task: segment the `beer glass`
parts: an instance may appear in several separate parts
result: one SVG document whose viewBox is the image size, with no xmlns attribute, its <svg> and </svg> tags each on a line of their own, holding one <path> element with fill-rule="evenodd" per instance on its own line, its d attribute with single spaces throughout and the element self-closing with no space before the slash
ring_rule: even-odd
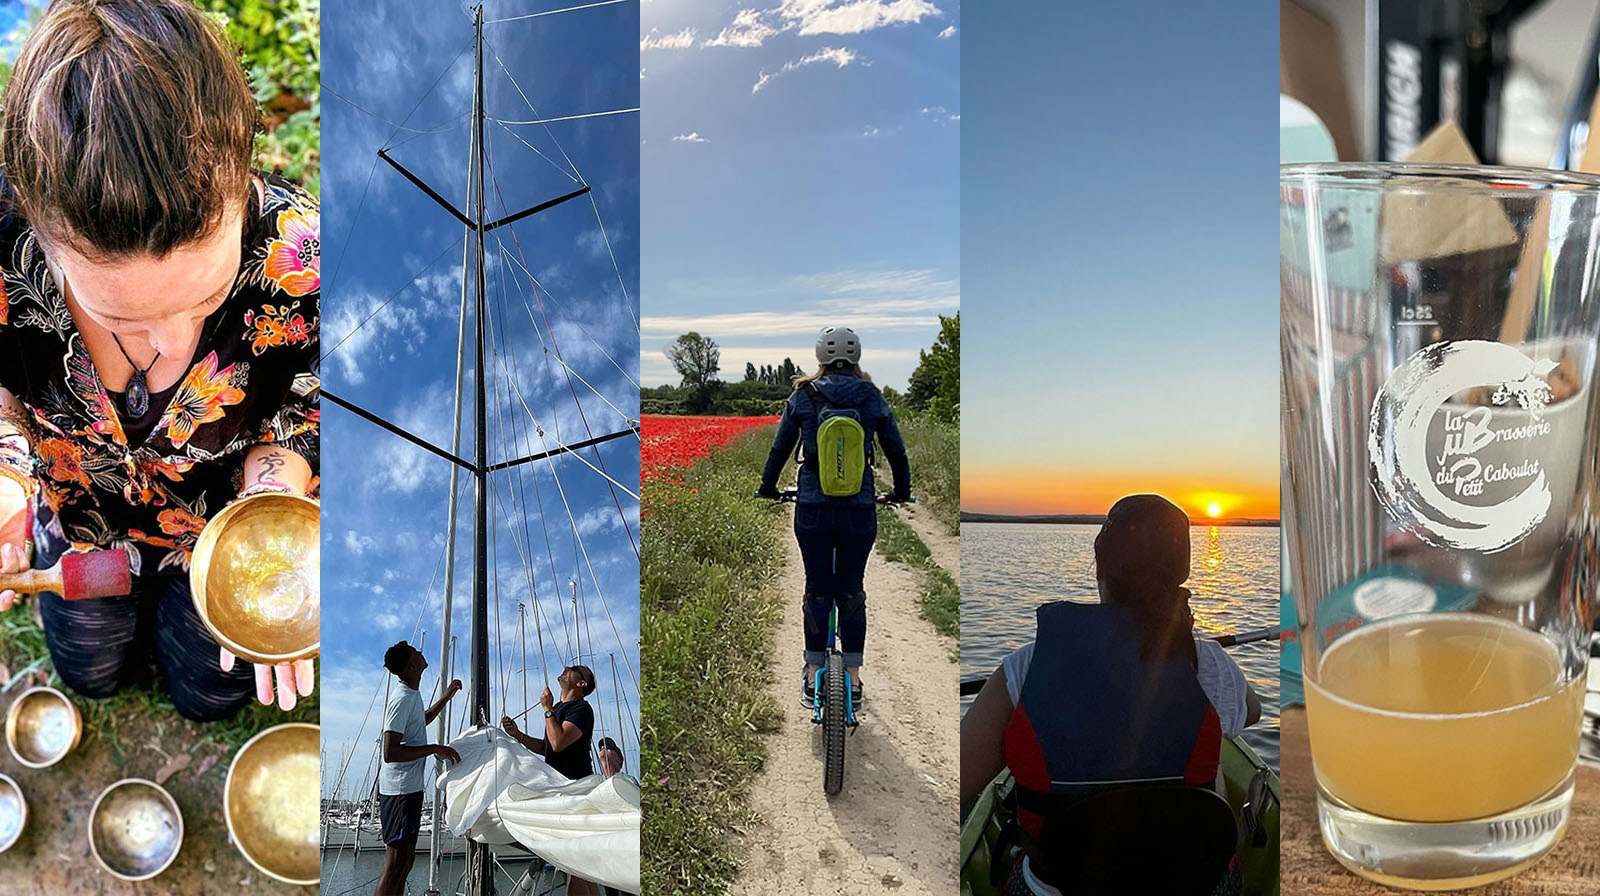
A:
<svg viewBox="0 0 1600 896">
<path fill-rule="evenodd" d="M 1600 177 L 1490 167 L 1298 165 L 1280 171 L 1283 503 L 1321 831 L 1329 852 L 1356 873 L 1393 886 L 1448 890 L 1508 878 L 1557 844 L 1567 824 L 1580 734 L 1596 571 L 1597 458 L 1596 345 L 1600 330 Z"/>
</svg>

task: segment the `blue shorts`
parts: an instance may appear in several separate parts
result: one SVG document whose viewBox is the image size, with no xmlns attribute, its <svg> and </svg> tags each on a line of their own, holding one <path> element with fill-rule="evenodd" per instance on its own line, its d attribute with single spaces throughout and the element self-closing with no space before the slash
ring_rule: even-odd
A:
<svg viewBox="0 0 1600 896">
<path fill-rule="evenodd" d="M 411 794 L 399 795 L 380 794 L 381 837 L 387 847 L 414 847 L 419 837 L 424 792 L 419 791 Z"/>
</svg>

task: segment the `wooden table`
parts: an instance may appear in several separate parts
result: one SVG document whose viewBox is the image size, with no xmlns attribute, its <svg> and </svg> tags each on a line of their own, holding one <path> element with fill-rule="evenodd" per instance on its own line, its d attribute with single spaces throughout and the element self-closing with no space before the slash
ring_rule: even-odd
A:
<svg viewBox="0 0 1600 896">
<path fill-rule="evenodd" d="M 1297 707 L 1282 711 L 1280 756 L 1283 803 L 1281 817 L 1281 879 L 1283 896 L 1364 896 L 1407 892 L 1374 883 L 1349 872 L 1330 855 L 1322 843 L 1316 819 L 1315 788 L 1304 709 Z M 1600 893 L 1600 770 L 1580 765 L 1570 821 L 1562 843 L 1530 869 L 1505 881 L 1468 891 L 1476 896 L 1593 896 Z"/>
</svg>

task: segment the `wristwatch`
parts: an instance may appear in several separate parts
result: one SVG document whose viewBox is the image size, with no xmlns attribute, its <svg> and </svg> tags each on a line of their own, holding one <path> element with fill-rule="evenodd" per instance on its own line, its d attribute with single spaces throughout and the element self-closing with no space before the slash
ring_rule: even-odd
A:
<svg viewBox="0 0 1600 896">
<path fill-rule="evenodd" d="M 554 718 L 555 714 L 553 710 L 546 710 L 544 713 L 544 717 L 547 719 Z"/>
</svg>

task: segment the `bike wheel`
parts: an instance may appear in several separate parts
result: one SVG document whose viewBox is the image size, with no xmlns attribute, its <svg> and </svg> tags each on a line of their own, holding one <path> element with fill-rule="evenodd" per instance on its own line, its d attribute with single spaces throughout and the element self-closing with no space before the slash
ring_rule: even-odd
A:
<svg viewBox="0 0 1600 896">
<path fill-rule="evenodd" d="M 825 761 L 824 790 L 829 795 L 836 795 L 841 791 L 844 776 L 846 721 L 846 680 L 842 656 L 836 652 L 831 652 L 827 655 L 824 676 L 823 734 Z"/>
</svg>

